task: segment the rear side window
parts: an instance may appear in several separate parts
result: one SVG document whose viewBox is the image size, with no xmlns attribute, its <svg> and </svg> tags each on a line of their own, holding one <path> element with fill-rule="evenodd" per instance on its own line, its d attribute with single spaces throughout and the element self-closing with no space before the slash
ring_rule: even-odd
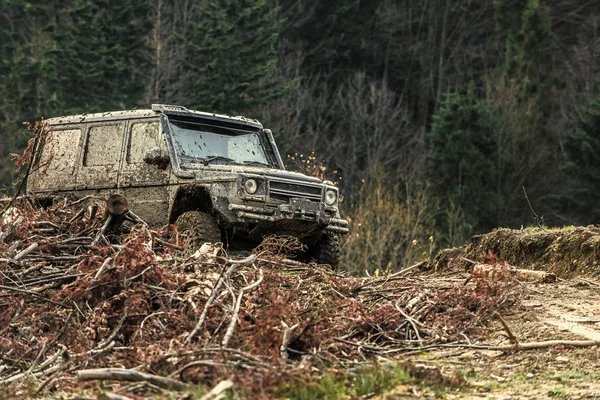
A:
<svg viewBox="0 0 600 400">
<path fill-rule="evenodd" d="M 89 129 L 85 155 L 84 166 L 88 167 L 99 166 L 113 166 L 119 163 L 119 158 L 123 133 L 123 128 L 121 124 L 113 125 L 93 126 Z"/>
<path fill-rule="evenodd" d="M 74 170 L 79 154 L 79 145 L 82 133 L 80 129 L 72 129 L 70 130 L 61 130 L 51 131 L 47 137 L 44 145 L 39 164 L 39 168 L 47 173 L 51 173 L 54 175 L 68 175 L 73 174 Z"/>
<path fill-rule="evenodd" d="M 131 127 L 130 141 L 128 145 L 127 160 L 128 164 L 137 164 L 144 163 L 144 157 L 148 150 L 155 148 L 165 149 L 164 139 L 161 138 L 158 122 L 142 122 L 138 123 L 134 123 Z"/>
</svg>

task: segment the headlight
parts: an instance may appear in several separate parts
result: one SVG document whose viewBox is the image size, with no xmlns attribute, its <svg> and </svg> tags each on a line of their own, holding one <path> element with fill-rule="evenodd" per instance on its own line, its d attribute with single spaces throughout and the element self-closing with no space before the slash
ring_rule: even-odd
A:
<svg viewBox="0 0 600 400">
<path fill-rule="evenodd" d="M 336 203 L 338 196 L 336 191 L 334 190 L 329 189 L 326 191 L 325 198 L 325 203 L 330 206 L 334 205 Z"/>
<path fill-rule="evenodd" d="M 246 191 L 249 194 L 255 194 L 258 188 L 257 182 L 253 179 L 247 179 L 245 182 L 244 187 Z"/>
</svg>

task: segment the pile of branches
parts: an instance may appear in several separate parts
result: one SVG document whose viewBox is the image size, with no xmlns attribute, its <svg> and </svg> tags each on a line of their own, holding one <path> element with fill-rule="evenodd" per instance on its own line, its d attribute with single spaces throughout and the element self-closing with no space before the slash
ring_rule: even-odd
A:
<svg viewBox="0 0 600 400">
<path fill-rule="evenodd" d="M 439 346 L 471 344 L 481 332 L 482 323 L 496 311 L 514 306 L 518 299 L 513 278 L 499 266 L 489 274 L 452 273 L 433 275 L 424 271 L 425 262 L 390 276 L 361 278 L 345 276 L 325 265 L 299 263 L 287 258 L 302 246 L 293 238 L 269 237 L 250 254 L 231 256 L 218 244 L 206 244 L 194 254 L 183 252 L 184 242 L 173 225 L 154 231 L 140 221 L 116 242 L 105 235 L 107 225 L 103 206 L 88 199 L 71 202 L 66 200 L 46 209 L 37 207 L 32 200 L 24 199 L 6 208 L 0 220 L 0 383 L 16 390 L 27 381 L 38 395 L 50 390 L 72 391 L 95 387 L 89 380 L 108 379 L 139 382 L 119 389 L 124 393 L 153 390 L 182 390 L 195 383 L 210 385 L 227 378 L 254 397 L 268 397 L 275 386 L 285 380 L 306 378 L 307 371 L 316 371 L 336 365 L 347 365 L 376 356 L 393 357 Z"/>
</svg>

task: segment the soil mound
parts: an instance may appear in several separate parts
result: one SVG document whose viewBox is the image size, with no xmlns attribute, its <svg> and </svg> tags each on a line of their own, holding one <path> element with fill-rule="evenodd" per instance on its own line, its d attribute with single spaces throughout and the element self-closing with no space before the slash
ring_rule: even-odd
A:
<svg viewBox="0 0 600 400">
<path fill-rule="evenodd" d="M 470 243 L 462 247 L 444 250 L 438 255 L 433 265 L 436 269 L 453 268 L 469 268 L 475 262 L 488 263 L 492 261 L 502 261 L 519 268 L 546 271 L 553 273 L 560 277 L 567 278 L 577 276 L 585 276 L 594 277 L 600 275 L 600 228 L 594 226 L 572 227 L 560 228 L 528 228 L 519 230 L 509 229 L 497 229 L 489 233 L 473 236 Z"/>
</svg>

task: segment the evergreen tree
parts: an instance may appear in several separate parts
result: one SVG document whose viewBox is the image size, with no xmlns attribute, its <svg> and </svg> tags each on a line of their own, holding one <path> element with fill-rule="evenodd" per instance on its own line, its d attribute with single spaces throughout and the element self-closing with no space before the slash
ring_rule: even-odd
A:
<svg viewBox="0 0 600 400">
<path fill-rule="evenodd" d="M 206 3 L 198 3 L 194 9 L 198 16 L 196 21 L 183 39 L 187 55 L 186 64 L 188 69 L 194 73 L 194 81 L 190 82 L 189 105 L 194 108 L 213 112 L 242 113 L 260 104 L 268 103 L 286 90 L 286 86 L 273 77 L 277 61 L 276 44 L 282 22 L 276 9 L 272 9 L 267 0 L 216 0 Z"/>
<path fill-rule="evenodd" d="M 577 122 L 574 128 L 563 139 L 562 144 L 565 154 L 565 160 L 562 167 L 563 172 L 567 175 L 566 192 L 561 198 L 562 211 L 575 221 L 579 223 L 600 223 L 600 99 L 593 99 L 590 103 L 585 113 Z"/>
<path fill-rule="evenodd" d="M 144 93 L 150 65 L 150 49 L 145 38 L 152 26 L 147 2 L 143 0 L 118 1 L 114 0 L 74 0 L 67 11 L 70 18 L 69 24 L 56 31 L 55 35 L 57 43 L 56 54 L 60 105 L 57 111 L 61 114 L 69 114 L 83 112 L 95 112 L 118 109 L 132 108 L 138 105 Z"/>
<path fill-rule="evenodd" d="M 25 146 L 29 138 L 29 133 L 23 128 L 22 121 L 27 120 L 31 121 L 42 116 L 49 116 L 52 108 L 51 100 L 55 89 L 56 79 L 55 60 L 53 56 L 54 43 L 52 35 L 60 8 L 58 2 L 52 1 L 31 0 L 26 2 L 14 0 L 12 1 L 0 1 L 0 192 L 10 191 L 10 186 L 16 176 L 9 153 L 19 153 Z"/>
<path fill-rule="evenodd" d="M 496 26 L 496 30 L 498 37 L 498 43 L 505 49 L 509 42 L 514 42 L 516 37 L 522 28 L 522 16 L 528 4 L 528 1 L 518 0 L 494 0 L 494 5 Z"/>
<path fill-rule="evenodd" d="M 0 33 L 7 40 L 0 43 L 0 53 L 2 60 L 0 65 L 2 109 L 16 121 L 29 120 L 69 113 L 101 111 L 133 107 L 137 105 L 144 91 L 150 51 L 145 38 L 151 27 L 149 8 L 144 0 L 129 0 L 125 2 L 113 0 L 89 0 L 47 1 L 35 0 L 26 2 L 13 0 L 4 5 L 11 21 L 21 21 L 21 25 L 3 24 Z"/>
<path fill-rule="evenodd" d="M 521 99 L 529 102 L 534 95 L 539 107 L 544 112 L 548 112 L 548 99 L 552 85 L 556 79 L 552 77 L 554 41 L 552 37 L 551 21 L 549 9 L 537 0 L 496 0 L 496 18 L 500 44 L 505 46 L 504 62 L 502 74 L 506 85 L 515 85 L 519 87 L 519 95 Z"/>
<path fill-rule="evenodd" d="M 487 229 L 495 225 L 496 206 L 497 202 L 494 189 L 496 178 L 496 172 L 492 161 L 496 150 L 492 139 L 494 122 L 494 113 L 486 102 L 478 101 L 470 91 L 468 94 L 448 93 L 435 115 L 429 138 L 431 154 L 427 169 L 431 186 L 437 197 L 444 200 L 444 205 L 448 210 L 457 207 L 464 212 L 468 223 L 478 231 Z M 441 230 L 447 230 L 446 222 L 442 218 L 439 222 Z"/>
<path fill-rule="evenodd" d="M 53 108 L 52 101 L 57 80 L 56 73 L 56 60 L 53 54 L 55 47 L 53 36 L 58 19 L 60 8 L 58 3 L 36 0 L 27 2 L 19 1 L 2 2 L 3 16 L 7 21 L 0 25 L 0 78 L 0 108 L 8 121 L 19 124 L 24 120 L 30 120 L 44 116 L 48 116 Z M 13 21 L 19 21 L 18 25 Z"/>
<path fill-rule="evenodd" d="M 536 204 L 536 210 L 540 215 L 547 214 L 546 202 L 539 201 L 556 188 L 558 169 L 556 161 L 557 133 L 550 121 L 554 105 L 553 92 L 557 82 L 553 69 L 554 46 L 549 9 L 537 0 L 495 0 L 498 41 L 503 50 L 503 58 L 496 77 L 490 77 L 487 82 L 486 97 L 498 115 L 497 123 L 493 128 L 493 137 L 497 145 L 497 155 L 494 159 L 498 178 L 496 189 L 500 203 L 497 223 L 512 226 L 519 226 L 532 221 L 533 217 L 522 191 L 525 187 L 530 201 Z"/>
</svg>

